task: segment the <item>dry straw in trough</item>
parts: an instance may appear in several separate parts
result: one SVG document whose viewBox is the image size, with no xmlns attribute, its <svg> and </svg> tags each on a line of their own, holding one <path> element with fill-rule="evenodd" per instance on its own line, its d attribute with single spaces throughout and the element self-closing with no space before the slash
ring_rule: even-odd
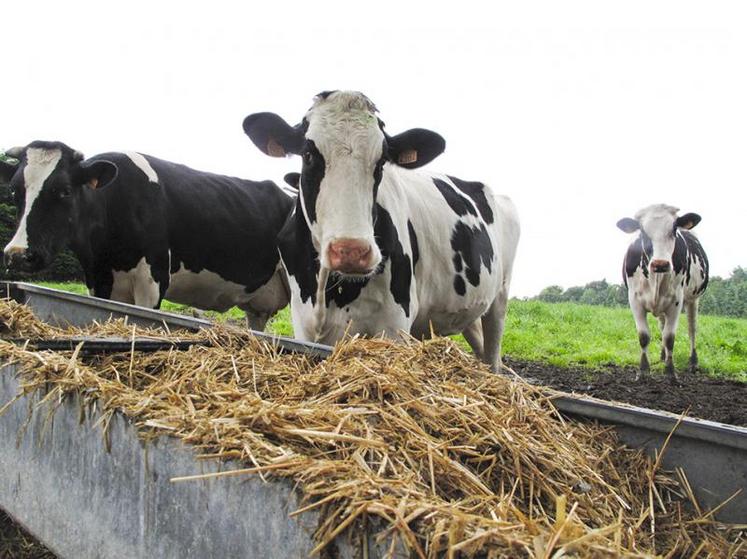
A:
<svg viewBox="0 0 747 559">
<path fill-rule="evenodd" d="M 107 414 L 124 413 L 137 427 L 143 438 L 166 434 L 191 443 L 198 458 L 240 460 L 246 469 L 186 478 L 174 471 L 173 483 L 201 483 L 201 479 L 232 475 L 293 478 L 305 499 L 293 516 L 317 508 L 324 518 L 315 534 L 318 552 L 350 527 L 380 526 L 380 538 L 390 538 L 392 551 L 404 547 L 412 557 L 746 557 L 745 527 L 724 525 L 699 508 L 682 473 L 674 475 L 661 471 L 658 462 L 622 445 L 609 427 L 565 419 L 555 410 L 548 393 L 520 381 L 493 374 L 448 339 L 415 340 L 351 339 L 339 344 L 325 361 L 284 353 L 245 332 L 218 326 L 195 335 L 210 342 L 181 351 L 87 355 L 82 352 L 37 352 L 6 341 L 0 342 L 3 359 L 21 365 L 23 394 L 46 389 L 45 401 L 56 402 L 75 391 L 104 407 Z M 165 331 L 135 329 L 121 321 L 98 325 L 88 330 L 55 330 L 36 320 L 25 307 L 5 300 L 0 308 L 5 337 L 36 338 L 100 335 L 175 338 Z"/>
</svg>

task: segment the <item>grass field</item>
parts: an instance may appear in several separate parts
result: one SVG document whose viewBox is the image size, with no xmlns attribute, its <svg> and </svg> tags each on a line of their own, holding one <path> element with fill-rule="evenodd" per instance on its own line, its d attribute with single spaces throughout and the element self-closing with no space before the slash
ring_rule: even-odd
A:
<svg viewBox="0 0 747 559">
<path fill-rule="evenodd" d="M 577 365 L 594 368 L 609 364 L 620 365 L 637 365 L 639 357 L 638 341 L 632 316 L 628 308 L 612 308 L 564 303 L 511 300 L 504 339 L 504 353 L 518 359 L 545 362 L 557 365 Z M 711 374 L 725 376 L 747 381 L 747 320 L 716 316 L 701 315 L 698 322 L 698 351 L 701 368 Z M 675 365 L 680 370 L 686 369 L 689 352 L 686 316 L 682 315 L 675 344 Z M 663 367 L 657 359 L 661 342 L 656 320 L 651 316 L 649 320 L 653 340 L 649 350 L 653 371 L 661 371 Z M 269 324 L 268 330 L 281 335 L 292 335 L 289 310 L 285 308 Z M 204 316 L 219 320 L 243 320 L 243 313 L 236 308 L 226 313 L 205 312 Z M 85 286 L 78 284 L 43 283 L 46 286 L 86 294 Z M 191 314 L 191 308 L 165 301 L 162 310 Z M 466 345 L 461 336 L 455 336 L 458 341 Z"/>
</svg>

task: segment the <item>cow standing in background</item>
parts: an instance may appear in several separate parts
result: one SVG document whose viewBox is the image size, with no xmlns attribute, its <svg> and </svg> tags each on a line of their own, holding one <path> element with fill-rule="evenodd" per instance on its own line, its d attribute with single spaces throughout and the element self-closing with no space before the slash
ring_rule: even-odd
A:
<svg viewBox="0 0 747 559">
<path fill-rule="evenodd" d="M 629 303 L 635 320 L 641 348 L 640 367 L 636 380 L 650 369 L 647 351 L 650 340 L 650 334 L 646 316 L 650 312 L 658 318 L 661 330 L 663 346 L 660 354 L 665 362 L 665 371 L 672 379 L 676 379 L 673 362 L 673 350 L 676 330 L 680 314 L 684 305 L 688 318 L 688 330 L 690 342 L 690 369 L 693 373 L 697 368 L 698 360 L 695 343 L 698 300 L 707 287 L 709 268 L 707 256 L 696 236 L 689 231 L 699 223 L 701 218 L 698 214 L 688 213 L 678 217 L 678 209 L 664 204 L 657 204 L 645 208 L 636 213 L 634 218 L 623 218 L 617 222 L 618 228 L 627 233 L 639 231 L 639 235 L 630 245 L 625 255 L 623 269 L 623 280 L 628 290 Z"/>
<path fill-rule="evenodd" d="M 16 166 L 0 161 L 0 178 L 9 180 L 19 215 L 18 229 L 4 250 L 7 265 L 31 272 L 44 268 L 63 247 L 69 247 L 81 262 L 89 292 L 95 296 L 157 309 L 163 298 L 204 309 L 225 311 L 236 305 L 245 311 L 250 328 L 262 330 L 269 317 L 288 303 L 289 294 L 278 254 L 276 238 L 293 206 L 293 199 L 270 181 L 256 182 L 202 172 L 139 153 L 106 153 L 84 160 L 83 155 L 60 142 L 36 141 L 25 147 L 12 149 L 6 154 L 19 160 Z"/>
<path fill-rule="evenodd" d="M 518 216 L 512 202 L 480 182 L 468 182 L 445 175 L 410 170 L 426 164 L 442 153 L 446 142 L 436 133 L 418 128 L 390 137 L 370 100 L 359 92 L 335 91 L 320 93 L 299 125 L 292 127 L 275 113 L 256 113 L 244 120 L 244 130 L 260 150 L 269 156 L 301 155 L 302 163 L 296 206 L 280 236 L 281 257 L 291 285 L 291 308 L 295 337 L 332 344 L 346 333 L 396 337 L 401 330 L 418 337 L 462 332 L 477 356 L 497 371 L 500 367 L 500 350 L 513 263 L 519 236 Z"/>
</svg>

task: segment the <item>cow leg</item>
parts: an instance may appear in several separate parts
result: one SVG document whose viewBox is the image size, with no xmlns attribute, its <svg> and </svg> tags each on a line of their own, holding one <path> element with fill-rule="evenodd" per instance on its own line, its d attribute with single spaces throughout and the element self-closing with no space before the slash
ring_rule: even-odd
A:
<svg viewBox="0 0 747 559">
<path fill-rule="evenodd" d="M 665 373 L 669 376 L 672 381 L 676 381 L 677 379 L 673 363 L 673 352 L 675 337 L 680 311 L 680 307 L 674 306 L 665 313 L 665 324 L 662 333 L 663 342 L 666 354 L 665 361 Z"/>
<path fill-rule="evenodd" d="M 133 296 L 135 305 L 144 307 L 157 309 L 160 305 L 160 294 L 159 285 L 150 277 L 146 278 L 137 278 L 134 283 L 133 288 Z"/>
<path fill-rule="evenodd" d="M 659 316 L 658 319 L 659 324 L 660 332 L 662 336 L 662 344 L 660 352 L 660 360 L 663 362 L 666 358 L 666 351 L 664 342 L 664 338 L 663 334 L 665 326 L 665 316 Z"/>
<path fill-rule="evenodd" d="M 687 303 L 688 335 L 689 335 L 690 347 L 689 368 L 691 373 L 695 373 L 697 371 L 698 363 L 698 358 L 696 350 L 696 327 L 698 308 L 698 299 Z"/>
<path fill-rule="evenodd" d="M 483 352 L 482 361 L 488 364 L 493 372 L 500 372 L 502 366 L 501 357 L 501 342 L 504 329 L 508 298 L 508 288 L 505 284 L 498 295 L 482 318 L 483 342 Z"/>
<path fill-rule="evenodd" d="M 631 303 L 631 308 L 636 325 L 641 350 L 640 359 L 639 370 L 635 378 L 637 382 L 641 377 L 649 373 L 650 367 L 648 357 L 648 348 L 650 341 L 650 333 L 646 316 L 646 311 L 642 306 Z"/>
<path fill-rule="evenodd" d="M 483 331 L 480 319 L 478 319 L 467 327 L 462 333 L 465 339 L 472 349 L 475 356 L 479 359 L 483 360 Z"/>
<path fill-rule="evenodd" d="M 168 285 L 168 259 L 164 262 L 160 262 L 154 258 L 154 262 L 152 264 L 143 258 L 138 264 L 134 270 L 132 287 L 133 293 L 134 304 L 143 307 L 156 309 L 160 307 L 160 303 Z"/>
</svg>

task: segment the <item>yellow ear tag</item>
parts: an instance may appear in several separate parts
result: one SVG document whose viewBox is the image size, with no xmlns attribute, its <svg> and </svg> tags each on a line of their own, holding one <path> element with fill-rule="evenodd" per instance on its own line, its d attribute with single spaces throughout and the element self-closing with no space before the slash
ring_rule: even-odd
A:
<svg viewBox="0 0 747 559">
<path fill-rule="evenodd" d="M 285 157 L 286 153 L 284 149 L 274 138 L 270 138 L 267 143 L 267 152 L 270 156 L 277 157 Z"/>
<path fill-rule="evenodd" d="M 92 178 L 87 182 L 88 186 L 92 189 L 96 189 L 98 186 L 99 182 L 97 178 Z"/>
<path fill-rule="evenodd" d="M 403 152 L 399 154 L 398 160 L 398 164 L 402 165 L 414 163 L 418 160 L 418 155 L 417 150 L 411 149 Z"/>
</svg>

